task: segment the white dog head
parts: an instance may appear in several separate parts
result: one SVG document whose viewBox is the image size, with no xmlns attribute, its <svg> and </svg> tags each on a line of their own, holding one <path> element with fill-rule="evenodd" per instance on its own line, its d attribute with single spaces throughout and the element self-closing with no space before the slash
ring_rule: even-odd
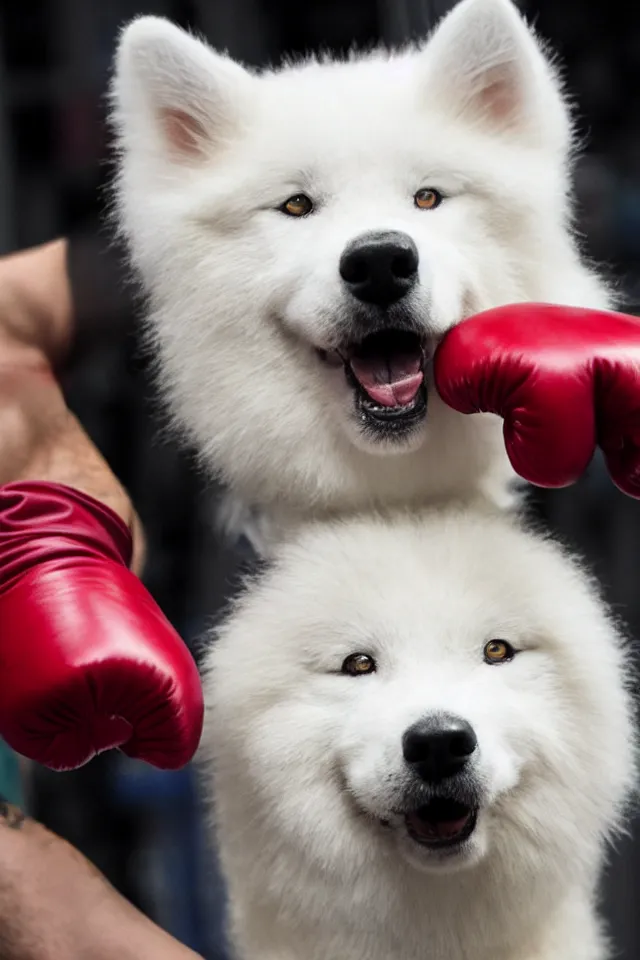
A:
<svg viewBox="0 0 640 960">
<path fill-rule="evenodd" d="M 114 88 L 114 118 L 121 150 L 117 214 L 151 302 L 151 324 L 175 411 L 209 459 L 238 490 L 260 504 L 286 498 L 301 505 L 404 501 L 430 486 L 439 491 L 477 483 L 492 451 L 468 438 L 470 425 L 442 406 L 429 387 L 429 362 L 438 337 L 461 318 L 487 307 L 526 298 L 574 302 L 601 300 L 596 283 L 579 263 L 567 227 L 567 197 L 571 128 L 555 74 L 510 0 L 462 0 L 422 48 L 391 55 L 379 52 L 344 62 L 310 61 L 255 75 L 159 18 L 141 18 L 125 29 L 118 52 Z"/>
<path fill-rule="evenodd" d="M 259 842 L 275 862 L 280 847 L 297 849 L 302 862 L 318 864 L 344 878 L 372 868 L 372 857 L 400 857 L 421 870 L 453 870 L 491 862 L 491 874 L 538 878 L 578 877 L 598 865 L 604 839 L 616 825 L 633 773 L 633 735 L 620 636 L 584 574 L 555 545 L 498 519 L 454 512 L 380 522 L 364 520 L 319 528 L 303 537 L 244 599 L 212 650 L 209 695 L 212 712 L 205 740 L 216 754 L 224 839 L 253 851 Z"/>
</svg>

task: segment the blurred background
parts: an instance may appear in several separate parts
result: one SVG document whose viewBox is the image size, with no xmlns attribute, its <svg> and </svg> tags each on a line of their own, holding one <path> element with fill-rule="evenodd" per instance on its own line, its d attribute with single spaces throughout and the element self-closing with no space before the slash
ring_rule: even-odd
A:
<svg viewBox="0 0 640 960">
<path fill-rule="evenodd" d="M 136 313 L 102 222 L 110 171 L 104 95 L 118 28 L 136 13 L 159 13 L 205 34 L 212 43 L 251 65 L 277 61 L 283 54 L 323 47 L 339 50 L 380 40 L 390 44 L 423 34 L 454 2 L 443 0 L 172 0 L 144 3 L 140 0 L 2 0 L 0 23 L 0 254 L 66 234 L 71 237 L 81 333 L 64 377 L 69 402 L 132 495 L 149 535 L 147 585 L 186 641 L 192 645 L 235 587 L 237 572 L 252 559 L 245 543 L 222 544 L 212 524 L 218 493 L 195 472 L 189 453 L 163 438 L 146 361 L 138 339 Z M 31 812 L 86 853 L 128 898 L 208 960 L 225 958 L 221 929 L 225 895 L 204 832 L 193 773 L 163 774 L 114 753 L 66 776 L 29 768 L 27 788 Z M 610 265 L 632 309 L 640 296 L 640 6 L 621 0 L 528 0 L 520 5 L 562 56 L 589 147 L 578 168 L 579 221 L 589 253 Z M 597 461 L 579 487 L 560 493 L 536 495 L 536 509 L 556 530 L 586 553 L 636 637 L 640 635 L 640 506 L 616 493 Z M 636 839 L 623 842 L 613 857 L 604 895 L 616 942 L 625 960 L 640 957 L 640 830 Z"/>
</svg>

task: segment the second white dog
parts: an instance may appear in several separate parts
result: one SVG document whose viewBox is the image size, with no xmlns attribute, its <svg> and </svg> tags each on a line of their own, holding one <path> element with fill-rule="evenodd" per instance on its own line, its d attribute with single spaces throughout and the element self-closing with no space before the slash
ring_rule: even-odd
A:
<svg viewBox="0 0 640 960">
<path fill-rule="evenodd" d="M 282 550 L 279 562 L 250 590 L 220 634 L 210 656 L 205 750 L 213 761 L 218 841 L 230 890 L 232 939 L 240 960 L 599 960 L 611 956 L 594 907 L 607 840 L 620 824 L 634 772 L 633 734 L 624 643 L 587 577 L 556 545 L 498 516 L 451 509 L 422 516 L 355 520 L 312 528 Z"/>
</svg>

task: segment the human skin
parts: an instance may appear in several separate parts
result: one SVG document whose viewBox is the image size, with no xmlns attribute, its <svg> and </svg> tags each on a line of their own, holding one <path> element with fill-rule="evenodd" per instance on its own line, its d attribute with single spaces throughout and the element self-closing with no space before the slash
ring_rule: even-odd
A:
<svg viewBox="0 0 640 960">
<path fill-rule="evenodd" d="M 161 960 L 199 960 L 196 954 L 176 941 L 126 901 L 77 850 L 11 805 L 0 800 L 0 956 L 5 960 Z"/>
<path fill-rule="evenodd" d="M 64 360 L 74 336 L 73 298 L 66 267 L 67 245 L 63 239 L 0 259 L 0 484 L 22 480 L 48 481 L 72 486 L 94 497 L 114 510 L 130 528 L 134 536 L 133 571 L 140 574 L 144 561 L 144 541 L 143 532 L 128 495 L 66 404 L 55 371 Z"/>
</svg>

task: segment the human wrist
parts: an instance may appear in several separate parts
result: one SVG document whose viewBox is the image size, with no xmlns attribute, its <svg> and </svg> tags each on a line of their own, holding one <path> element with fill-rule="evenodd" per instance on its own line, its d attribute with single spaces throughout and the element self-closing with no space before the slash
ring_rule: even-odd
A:
<svg viewBox="0 0 640 960">
<path fill-rule="evenodd" d="M 110 887 L 110 895 L 104 898 L 99 907 L 84 928 L 82 940 L 78 942 L 78 951 L 72 960 L 143 960 L 148 957 L 158 960 L 203 960 L 200 956 L 176 940 L 126 901 Z"/>
</svg>

